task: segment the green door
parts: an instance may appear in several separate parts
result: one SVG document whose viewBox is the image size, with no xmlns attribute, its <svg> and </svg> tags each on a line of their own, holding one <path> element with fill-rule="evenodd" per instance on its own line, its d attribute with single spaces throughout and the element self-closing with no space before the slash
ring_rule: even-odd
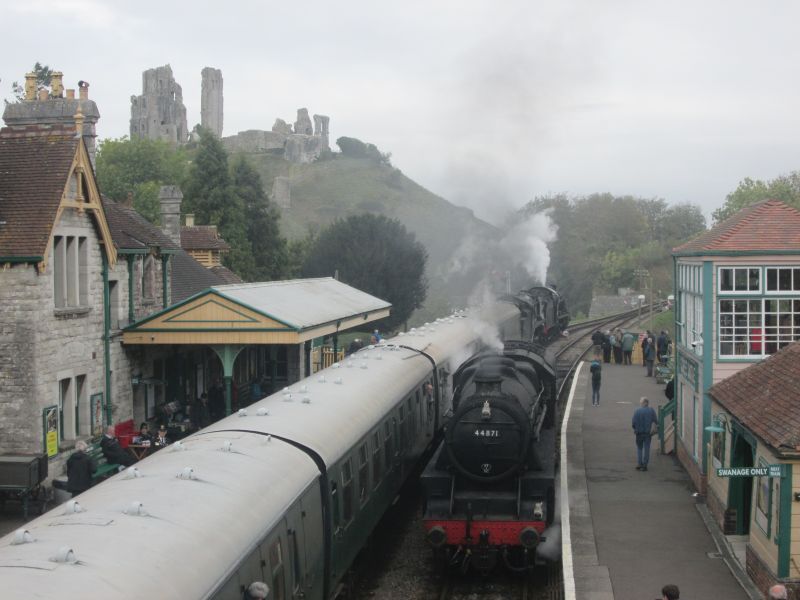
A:
<svg viewBox="0 0 800 600">
<path fill-rule="evenodd" d="M 753 482 L 751 477 L 735 477 L 730 479 L 728 504 L 729 508 L 736 510 L 736 535 L 748 535 L 749 531 L 752 497 L 752 490 Z M 755 449 L 747 439 L 738 430 L 733 431 L 733 446 L 731 454 L 731 467 L 750 467 L 754 466 Z"/>
</svg>

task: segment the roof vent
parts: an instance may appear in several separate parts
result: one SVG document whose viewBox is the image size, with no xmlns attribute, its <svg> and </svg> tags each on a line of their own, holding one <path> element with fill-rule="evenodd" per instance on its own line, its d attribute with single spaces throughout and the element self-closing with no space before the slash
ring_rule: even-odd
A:
<svg viewBox="0 0 800 600">
<path fill-rule="evenodd" d="M 324 375 L 320 375 L 322 376 L 319 376 L 317 381 L 320 383 L 325 383 L 326 381 L 326 379 Z"/>
<path fill-rule="evenodd" d="M 376 353 L 375 357 L 375 360 L 382 360 L 382 355 L 380 353 Z"/>
<path fill-rule="evenodd" d="M 34 539 L 28 530 L 22 528 L 15 531 L 13 540 L 11 545 L 18 545 L 35 542 Z"/>
<path fill-rule="evenodd" d="M 142 475 L 136 466 L 131 466 L 124 470 L 124 479 L 133 479 L 142 477 Z"/>
<path fill-rule="evenodd" d="M 247 410 L 243 408 L 244 409 L 239 409 L 238 413 L 237 413 L 239 417 L 244 417 L 248 416 L 248 414 Z"/>
<path fill-rule="evenodd" d="M 399 332 L 398 335 L 398 337 L 401 337 L 405 335 L 405 332 Z"/>
<path fill-rule="evenodd" d="M 302 385 L 300 389 L 300 393 L 306 394 L 309 390 L 307 385 Z"/>
<path fill-rule="evenodd" d="M 172 451 L 181 451 L 185 450 L 185 445 L 180 441 L 175 441 L 171 446 Z"/>
<path fill-rule="evenodd" d="M 346 367 L 348 368 L 352 368 L 355 366 L 354 361 L 350 360 L 348 362 L 347 360 Z"/>
<path fill-rule="evenodd" d="M 304 404 L 310 404 L 311 402 L 311 398 L 307 396 L 305 397 L 303 397 L 302 402 Z"/>
<path fill-rule="evenodd" d="M 78 501 L 73 499 L 67 502 L 65 509 L 64 514 L 75 514 L 80 513 L 85 511 Z"/>
<path fill-rule="evenodd" d="M 193 467 L 185 467 L 178 475 L 177 473 L 177 478 L 184 480 L 192 480 L 196 479 L 194 473 Z"/>
<path fill-rule="evenodd" d="M 55 555 L 50 558 L 50 561 L 58 563 L 67 564 L 74 564 L 78 561 L 73 550 L 68 546 L 63 546 L 58 549 Z"/>
<path fill-rule="evenodd" d="M 336 384 L 341 385 L 343 382 L 341 377 L 337 377 L 334 382 Z"/>
<path fill-rule="evenodd" d="M 259 416 L 267 416 L 270 414 L 268 409 L 264 407 L 262 407 L 258 409 L 256 414 Z"/>
<path fill-rule="evenodd" d="M 134 501 L 123 511 L 125 515 L 134 516 L 148 516 L 147 512 L 144 508 L 142 501 Z"/>
<path fill-rule="evenodd" d="M 330 366 L 334 369 L 339 369 L 341 367 L 340 363 L 336 362 L 337 363 L 334 363 Z"/>
<path fill-rule="evenodd" d="M 221 449 L 222 451 L 227 452 L 231 452 L 232 450 L 232 442 L 229 440 L 225 440 Z"/>
<path fill-rule="evenodd" d="M 361 370 L 362 369 L 366 369 L 368 368 L 366 363 L 364 362 L 363 361 L 360 365 Z"/>
<path fill-rule="evenodd" d="M 369 350 L 373 350 L 375 349 L 375 345 L 374 344 L 370 344 L 368 347 Z"/>
<path fill-rule="evenodd" d="M 292 394 L 287 392 L 288 393 L 284 393 L 284 397 L 283 401 L 286 402 L 292 402 Z"/>
</svg>

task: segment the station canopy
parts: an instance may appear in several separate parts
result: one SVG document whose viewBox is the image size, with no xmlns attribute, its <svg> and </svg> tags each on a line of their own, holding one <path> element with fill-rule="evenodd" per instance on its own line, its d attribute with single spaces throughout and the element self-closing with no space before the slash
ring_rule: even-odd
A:
<svg viewBox="0 0 800 600">
<path fill-rule="evenodd" d="M 242 344 L 298 344 L 311 339 L 334 334 L 349 329 L 362 327 L 366 324 L 389 316 L 391 304 L 332 278 L 318 278 L 215 286 L 129 326 L 123 331 L 123 343 L 134 345 L 184 344 L 189 345 Z"/>
</svg>

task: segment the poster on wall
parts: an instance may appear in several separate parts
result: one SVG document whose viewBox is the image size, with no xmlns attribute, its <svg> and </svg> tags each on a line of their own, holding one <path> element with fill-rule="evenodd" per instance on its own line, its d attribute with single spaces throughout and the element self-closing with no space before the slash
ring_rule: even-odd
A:
<svg viewBox="0 0 800 600">
<path fill-rule="evenodd" d="M 91 395 L 90 400 L 90 419 L 92 435 L 97 436 L 102 435 L 103 431 L 103 393 L 102 392 Z"/>
<path fill-rule="evenodd" d="M 47 456 L 52 457 L 58 455 L 58 405 L 43 408 L 43 421 L 44 443 Z"/>
</svg>

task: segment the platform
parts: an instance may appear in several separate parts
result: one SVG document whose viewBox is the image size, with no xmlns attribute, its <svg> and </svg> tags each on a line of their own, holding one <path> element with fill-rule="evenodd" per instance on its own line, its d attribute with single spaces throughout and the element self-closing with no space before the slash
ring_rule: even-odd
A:
<svg viewBox="0 0 800 600">
<path fill-rule="evenodd" d="M 665 403 L 664 386 L 647 377 L 641 364 L 629 366 L 604 364 L 599 407 L 592 407 L 588 363 L 584 363 L 575 380 L 562 434 L 562 467 L 565 471 L 569 511 L 562 501 L 562 525 L 564 533 L 565 598 L 583 600 L 644 600 L 660 598 L 662 585 L 672 583 L 679 586 L 682 598 L 714 597 L 745 600 L 752 597 L 746 576 L 713 524 L 707 525 L 707 509 L 695 492 L 690 479 L 674 456 L 659 454 L 658 437 L 653 438 L 648 472 L 636 471 L 636 447 L 630 421 L 642 395 L 648 397 L 653 408 Z"/>
</svg>

